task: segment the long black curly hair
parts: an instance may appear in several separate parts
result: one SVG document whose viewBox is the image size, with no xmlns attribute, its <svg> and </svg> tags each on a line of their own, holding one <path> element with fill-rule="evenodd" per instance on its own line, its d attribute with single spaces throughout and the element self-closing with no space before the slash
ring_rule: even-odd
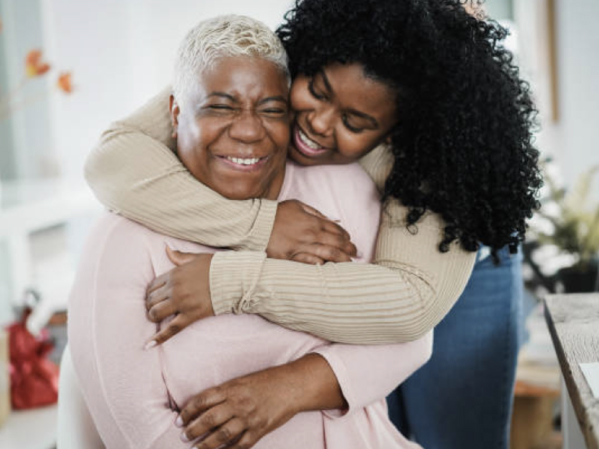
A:
<svg viewBox="0 0 599 449">
<path fill-rule="evenodd" d="M 292 76 L 299 74 L 311 76 L 330 63 L 359 63 L 364 66 L 365 74 L 396 88 L 398 121 L 390 136 L 395 163 L 385 185 L 384 198 L 395 197 L 408 207 L 408 226 L 414 225 L 428 209 L 441 214 L 446 224 L 439 250 L 446 253 L 451 242 L 458 240 L 466 250 L 476 251 L 481 243 L 490 246 L 497 261 L 497 250 L 507 245 L 513 253 L 524 238 L 527 220 L 538 206 L 536 195 L 542 181 L 537 165 L 538 151 L 533 147 L 532 134 L 536 113 L 527 83 L 521 80 L 511 54 L 500 44 L 508 32 L 492 20 L 486 21 L 468 14 L 460 0 L 296 0 L 295 7 L 286 14 L 284 22 L 277 31 L 288 52 Z"/>
</svg>

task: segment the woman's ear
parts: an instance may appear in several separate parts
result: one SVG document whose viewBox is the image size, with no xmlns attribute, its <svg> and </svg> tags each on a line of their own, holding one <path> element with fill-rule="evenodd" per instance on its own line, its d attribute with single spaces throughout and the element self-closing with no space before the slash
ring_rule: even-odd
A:
<svg viewBox="0 0 599 449">
<path fill-rule="evenodd" d="M 172 126 L 173 129 L 172 138 L 177 139 L 178 129 L 178 119 L 180 112 L 180 108 L 173 95 L 171 95 L 169 99 L 169 108 Z"/>
</svg>

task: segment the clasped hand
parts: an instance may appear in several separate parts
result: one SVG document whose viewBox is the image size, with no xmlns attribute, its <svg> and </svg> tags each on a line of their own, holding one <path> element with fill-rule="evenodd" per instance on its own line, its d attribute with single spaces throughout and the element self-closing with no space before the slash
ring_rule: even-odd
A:
<svg viewBox="0 0 599 449">
<path fill-rule="evenodd" d="M 148 345 L 150 347 L 165 342 L 192 323 L 203 318 L 214 316 L 214 312 L 211 301 L 209 285 L 209 271 L 213 254 L 194 254 L 178 252 L 167 247 L 166 251 L 169 258 L 176 266 L 174 269 L 156 278 L 148 287 L 146 304 L 149 319 L 154 322 L 159 323 L 171 316 L 173 317 L 153 338 Z"/>
<path fill-rule="evenodd" d="M 200 449 L 212 449 L 224 447 L 232 449 L 250 448 L 265 435 L 286 423 L 298 413 L 313 410 L 346 409 L 348 405 L 341 391 L 336 376 L 325 358 L 318 354 L 311 353 L 289 363 L 273 367 L 231 380 L 220 385 L 206 390 L 191 398 L 184 406 L 177 421 L 177 425 L 184 427 L 182 437 L 183 441 L 193 441 L 199 438 L 194 447 Z"/>
<path fill-rule="evenodd" d="M 185 441 L 193 441 L 200 438 L 194 447 L 200 449 L 211 449 L 225 447 L 233 449 L 250 448 L 260 439 L 289 420 L 300 410 L 295 409 L 299 394 L 294 382 L 289 380 L 296 377 L 286 365 L 271 368 L 226 382 L 218 386 L 206 390 L 190 399 L 180 413 L 177 425 L 184 427 L 181 438 Z"/>
</svg>

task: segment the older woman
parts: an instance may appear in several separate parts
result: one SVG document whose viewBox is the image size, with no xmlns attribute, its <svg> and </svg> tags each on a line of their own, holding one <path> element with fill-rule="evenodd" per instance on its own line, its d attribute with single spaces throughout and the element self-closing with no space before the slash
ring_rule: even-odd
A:
<svg viewBox="0 0 599 449">
<path fill-rule="evenodd" d="M 198 437 L 205 437 L 196 447 L 250 447 L 262 434 L 246 423 L 257 416 L 251 403 L 229 405 L 225 396 L 208 404 L 193 404 L 205 410 L 192 431 L 181 432 L 178 411 L 198 392 L 250 373 L 268 372 L 271 380 L 259 397 L 262 407 L 282 407 L 286 410 L 268 430 L 279 427 L 259 441 L 256 448 L 404 448 L 419 447 L 403 438 L 388 420 L 384 396 L 429 358 L 431 349 L 431 335 L 403 345 L 357 346 L 332 345 L 313 335 L 292 331 L 253 315 L 212 317 L 192 325 L 157 349 L 143 349 L 157 327 L 146 318 L 145 291 L 150 280 L 174 267 L 164 252 L 165 247 L 196 253 L 217 250 L 160 234 L 117 215 L 107 214 L 95 227 L 86 248 L 69 305 L 69 337 L 74 364 L 87 403 L 102 438 L 109 449 L 185 447 Z M 189 33 L 179 51 L 170 109 L 179 158 L 191 175 L 225 197 L 233 199 L 262 198 L 277 200 L 296 198 L 339 220 L 351 232 L 362 261 L 369 261 L 373 252 L 380 209 L 375 185 L 357 164 L 306 169 L 285 161 L 289 137 L 288 80 L 285 53 L 278 39 L 263 24 L 244 17 L 225 16 L 203 22 Z M 392 367 L 385 366 L 390 358 L 403 362 Z"/>
</svg>

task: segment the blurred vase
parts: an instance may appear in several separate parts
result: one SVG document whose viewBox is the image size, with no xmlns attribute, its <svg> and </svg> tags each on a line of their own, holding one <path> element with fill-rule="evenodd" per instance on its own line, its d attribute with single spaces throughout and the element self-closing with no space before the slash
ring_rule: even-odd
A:
<svg viewBox="0 0 599 449">
<path fill-rule="evenodd" d="M 558 271 L 558 278 L 563 285 L 566 293 L 584 293 L 597 291 L 599 280 L 599 263 L 593 262 L 583 268 L 579 266 L 564 268 Z"/>
</svg>

